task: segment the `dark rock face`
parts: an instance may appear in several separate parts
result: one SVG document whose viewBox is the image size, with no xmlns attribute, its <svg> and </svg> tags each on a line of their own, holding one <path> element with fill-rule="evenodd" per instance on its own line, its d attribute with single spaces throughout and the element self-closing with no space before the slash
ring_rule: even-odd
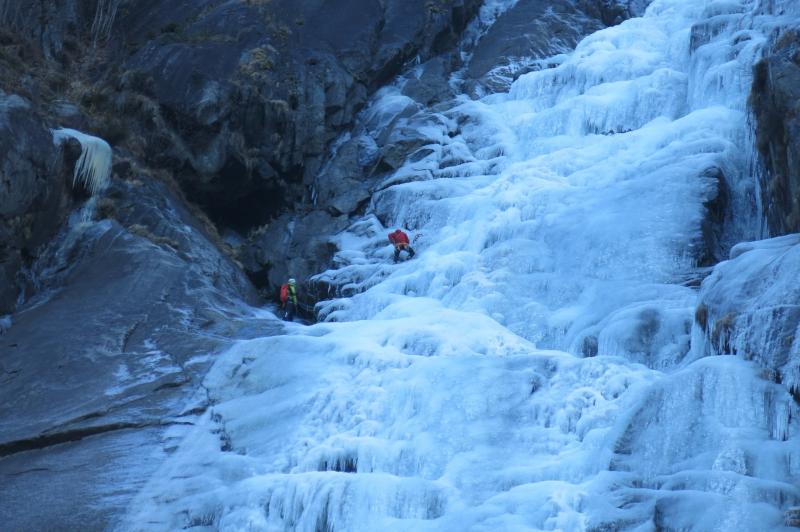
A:
<svg viewBox="0 0 800 532">
<path fill-rule="evenodd" d="M 319 272 L 315 269 L 322 264 L 329 264 L 337 247 L 331 243 L 330 236 L 350 225 L 347 216 L 335 216 L 323 211 L 311 211 L 305 215 L 287 214 L 283 215 L 253 237 L 252 243 L 247 249 L 243 264 L 249 272 L 253 272 L 256 284 L 261 287 L 267 288 L 270 293 L 289 278 L 306 279 Z M 299 294 L 300 299 L 309 304 L 313 298 L 311 294 L 306 293 L 307 286 L 303 286 Z"/>
<path fill-rule="evenodd" d="M 756 66 L 750 102 L 756 121 L 757 144 L 767 174 L 762 184 L 762 198 L 771 234 L 777 235 L 800 231 L 800 36 L 795 32 L 789 32 L 779 39 L 774 54 L 761 60 Z"/>
<path fill-rule="evenodd" d="M 12 312 L 19 294 L 19 285 L 17 277 L 22 267 L 28 265 L 37 254 L 38 248 L 50 240 L 63 222 L 73 203 L 61 151 L 54 146 L 52 136 L 41 120 L 32 113 L 30 102 L 16 95 L 4 95 L 0 92 L 0 153 L 4 154 L 0 161 L 0 315 Z M 74 161 L 76 145 L 68 149 Z"/>
<path fill-rule="evenodd" d="M 711 266 L 725 259 L 724 252 L 729 246 L 725 240 L 724 228 L 726 220 L 729 215 L 730 192 L 728 182 L 722 170 L 717 167 L 711 167 L 702 174 L 701 178 L 713 180 L 715 192 L 714 197 L 705 202 L 706 215 L 703 219 L 701 226 L 703 244 L 698 251 L 697 261 L 699 266 Z"/>
<path fill-rule="evenodd" d="M 282 1 L 271 3 L 187 1 L 180 4 L 146 1 L 131 3 L 116 19 L 120 35 L 114 56 L 123 66 L 109 70 L 100 97 L 100 107 L 109 115 L 120 113 L 137 125 L 139 155 L 154 166 L 173 170 L 189 197 L 200 204 L 218 224 L 243 231 L 259 226 L 308 196 L 307 187 L 319 169 L 328 144 L 351 122 L 370 92 L 401 71 L 406 62 L 419 56 L 424 59 L 451 47 L 479 4 L 477 0 L 449 0 L 433 3 L 422 0 L 379 2 L 375 0 L 321 1 Z"/>
</svg>

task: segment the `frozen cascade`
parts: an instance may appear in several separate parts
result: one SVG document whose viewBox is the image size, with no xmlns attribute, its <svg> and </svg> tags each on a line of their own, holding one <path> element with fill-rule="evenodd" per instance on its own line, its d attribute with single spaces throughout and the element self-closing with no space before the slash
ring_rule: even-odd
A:
<svg viewBox="0 0 800 532">
<path fill-rule="evenodd" d="M 729 223 L 721 246 L 761 237 L 746 108 L 752 66 L 777 28 L 799 14 L 796 2 L 655 0 L 643 16 L 589 36 L 553 67 L 519 77 L 509 93 L 457 101 L 449 110 L 396 120 L 411 102 L 393 88 L 383 90 L 364 114 L 364 136 L 393 135 L 412 127 L 430 143 L 378 188 L 367 214 L 338 237 L 337 267 L 316 279 L 337 288 L 339 297 L 319 306 L 325 322 L 309 327 L 290 325 L 286 335 L 242 342 L 220 358 L 204 382 L 214 406 L 196 427 L 171 429 L 183 442 L 139 496 L 121 529 L 309 530 L 640 530 L 757 531 L 781 529 L 784 508 L 800 503 L 800 454 L 797 407 L 785 387 L 764 376 L 756 356 L 708 356 L 724 352 L 694 324 L 702 240 L 703 205 L 717 196 L 718 174 L 725 177 L 738 224 Z M 735 263 L 754 273 L 775 266 L 795 272 L 796 240 L 734 248 Z M 393 266 L 385 233 L 400 225 L 420 235 L 415 260 Z M 710 302 L 725 298 L 726 262 L 702 286 Z M 743 352 L 761 340 L 749 337 L 729 339 Z"/>
<path fill-rule="evenodd" d="M 60 146 L 68 137 L 77 140 L 81 146 L 81 154 L 75 165 L 73 179 L 73 186 L 84 185 L 89 192 L 94 195 L 106 187 L 111 174 L 112 166 L 112 149 L 106 141 L 98 137 L 92 136 L 76 130 L 67 128 L 63 128 L 52 131 L 54 143 Z"/>
</svg>

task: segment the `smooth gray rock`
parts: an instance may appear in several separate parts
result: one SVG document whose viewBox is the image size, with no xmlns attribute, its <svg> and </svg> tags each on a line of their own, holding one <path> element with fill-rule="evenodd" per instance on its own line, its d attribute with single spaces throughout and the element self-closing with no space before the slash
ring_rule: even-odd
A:
<svg viewBox="0 0 800 532">
<path fill-rule="evenodd" d="M 10 532 L 27 532 L 35 530 L 68 531 L 89 530 L 93 531 L 112 530 L 126 510 L 126 505 L 144 485 L 167 455 L 162 439 L 165 427 L 148 427 L 137 429 L 126 429 L 100 434 L 78 441 L 65 443 L 39 450 L 26 451 L 0 459 L 0 516 L 3 520 L 3 530 Z"/>
<path fill-rule="evenodd" d="M 323 168 L 317 178 L 316 183 L 317 205 L 323 208 L 334 216 L 354 213 L 364 202 L 369 200 L 370 196 L 369 184 L 365 180 L 364 173 L 369 170 L 361 164 L 363 148 L 363 141 L 359 138 L 347 140 L 337 151 L 330 164 Z"/>
<path fill-rule="evenodd" d="M 40 192 L 35 182 L 39 174 L 47 171 L 48 163 L 52 166 L 54 149 L 46 150 L 44 160 L 31 160 L 36 151 L 46 148 L 49 135 L 46 129 L 30 117 L 31 113 L 30 104 L 18 95 L 3 96 L 0 102 L 0 147 L 5 155 L 2 162 L 4 193 L 0 197 L 0 215 L 5 217 L 25 214 L 31 207 Z M 46 159 L 50 155 L 50 162 Z"/>
<path fill-rule="evenodd" d="M 189 377 L 183 369 L 189 358 L 200 354 L 188 338 L 223 321 L 239 299 L 254 301 L 254 290 L 232 262 L 219 252 L 162 184 L 150 182 L 117 183 L 104 200 L 103 213 L 112 217 L 94 222 L 73 221 L 37 260 L 32 277 L 40 292 L 13 316 L 13 327 L 2 337 L 2 363 L 9 377 L 0 393 L 0 412 L 5 428 L 0 447 L 57 429 L 63 431 L 82 425 L 87 415 L 98 413 L 100 418 L 137 398 L 149 396 L 140 392 L 183 382 Z M 216 340 L 201 341 L 211 351 Z"/>
<path fill-rule="evenodd" d="M 12 327 L 0 337 L 0 417 L 3 427 L 0 442 L 0 520 L 16 530 L 66 529 L 80 524 L 91 529 L 105 529 L 164 455 L 160 438 L 167 426 L 187 422 L 208 406 L 200 381 L 217 353 L 237 337 L 272 334 L 280 327 L 268 322 L 256 331 L 246 319 L 241 301 L 256 302 L 255 290 L 234 263 L 220 252 L 203 227 L 166 186 L 144 175 L 127 181 L 114 180 L 106 195 L 98 199 L 93 222 L 74 214 L 70 223 L 37 259 L 32 268 L 31 287 L 37 291 L 12 317 Z M 58 497 L 58 503 L 41 512 L 20 511 L 19 503 L 40 496 Z M 86 464 L 86 456 L 107 456 L 109 461 Z M 99 503 L 96 509 L 86 505 L 87 500 Z M 113 475 L 124 475 L 124 480 L 115 481 Z"/>
</svg>

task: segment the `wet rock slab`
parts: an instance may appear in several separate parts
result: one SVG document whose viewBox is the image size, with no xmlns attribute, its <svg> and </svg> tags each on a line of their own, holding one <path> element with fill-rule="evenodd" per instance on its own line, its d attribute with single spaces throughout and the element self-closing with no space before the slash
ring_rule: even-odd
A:
<svg viewBox="0 0 800 532">
<path fill-rule="evenodd" d="M 70 224 L 38 259 L 30 273 L 30 284 L 37 292 L 12 317 L 12 327 L 0 337 L 0 413 L 3 428 L 0 441 L 0 519 L 14 530 L 104 529 L 164 455 L 162 438 L 167 427 L 188 424 L 209 405 L 201 380 L 217 354 L 239 336 L 270 335 L 280 329 L 279 323 L 251 319 L 245 302 L 256 302 L 254 290 L 234 264 L 211 243 L 200 224 L 164 185 L 144 176 L 132 181 L 116 180 L 89 221 L 88 208 L 72 217 Z M 43 509 L 36 511 L 32 505 L 44 499 Z M 100 210 L 106 218 L 96 220 Z"/>
</svg>

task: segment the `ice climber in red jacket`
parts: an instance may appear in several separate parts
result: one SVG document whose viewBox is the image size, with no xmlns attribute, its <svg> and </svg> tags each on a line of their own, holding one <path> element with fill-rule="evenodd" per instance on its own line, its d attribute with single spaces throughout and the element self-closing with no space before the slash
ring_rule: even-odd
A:
<svg viewBox="0 0 800 532">
<path fill-rule="evenodd" d="M 281 307 L 284 311 L 283 319 L 286 321 L 293 321 L 295 315 L 298 307 L 298 301 L 296 287 L 296 281 L 294 278 L 290 278 L 287 283 L 283 284 L 280 289 L 280 295 Z"/>
<path fill-rule="evenodd" d="M 395 246 L 394 255 L 394 261 L 396 264 L 399 260 L 400 252 L 405 250 L 408 254 L 408 258 L 413 258 L 415 254 L 414 250 L 411 248 L 408 235 L 399 228 L 388 235 L 389 241 Z"/>
</svg>

